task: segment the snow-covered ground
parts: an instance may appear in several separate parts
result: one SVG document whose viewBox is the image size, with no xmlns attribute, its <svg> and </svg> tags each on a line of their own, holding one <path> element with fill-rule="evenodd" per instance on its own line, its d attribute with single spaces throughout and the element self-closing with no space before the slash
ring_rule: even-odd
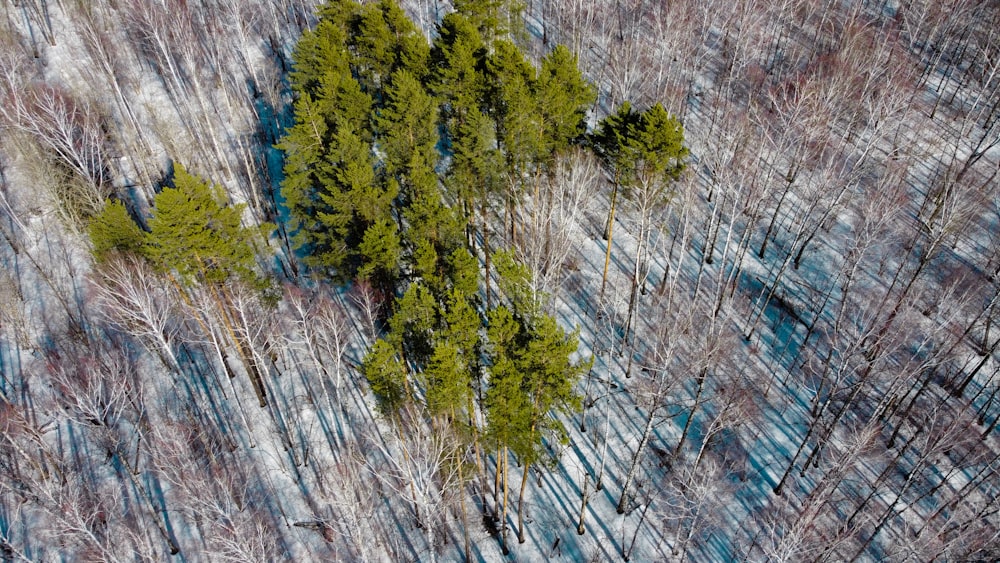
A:
<svg viewBox="0 0 1000 563">
<path fill-rule="evenodd" d="M 531 3 L 527 20 L 535 50 L 543 51 L 542 39 L 581 37 L 581 66 L 602 91 L 594 121 L 626 98 L 642 106 L 658 100 L 683 117 L 691 164 L 648 242 L 647 290 L 638 294 L 634 326 L 627 326 L 637 218 L 626 200 L 618 209 L 604 303 L 599 302 L 606 245 L 601 235 L 609 203 L 606 185 L 580 208 L 562 210 L 579 222 L 564 231 L 571 246 L 551 306 L 565 327 L 580 327 L 580 356 L 596 358 L 579 391 L 587 397 L 584 413 L 566 418 L 568 445 L 551 444 L 556 463 L 533 469 L 525 498 L 526 542 L 516 543 L 516 499 L 507 512 L 511 555 L 504 557 L 492 529 L 494 456 L 482 455 L 483 472 L 458 494 L 444 495 L 428 480 L 428 514 L 414 515 L 414 492 L 399 474 L 433 455 L 433 441 L 405 454 L 392 426 L 380 418 L 357 366 L 371 337 L 363 290 L 292 279 L 275 314 L 249 309 L 250 341 L 274 353 L 261 359 L 269 405 L 261 409 L 237 350 L 214 344 L 197 325 L 199 303 L 172 303 L 187 315 L 170 338 L 181 368 L 172 372 L 148 344 L 109 326 L 95 300 L 85 236 L 58 209 L 56 168 L 5 134 L 2 147 L 0 342 L 2 461 L 10 479 L 0 486 L 0 550 L 21 560 L 168 558 L 170 543 L 188 560 L 461 560 L 467 530 L 474 560 L 920 560 L 997 556 L 996 431 L 981 439 L 997 416 L 995 334 L 998 150 L 994 146 L 967 167 L 980 135 L 997 135 L 970 115 L 989 105 L 978 88 L 942 71 L 941 59 L 920 82 L 915 13 L 878 17 L 873 8 L 767 6 L 748 0 L 733 7 L 719 3 Z M 40 51 L 28 66 L 5 66 L 6 76 L 58 86 L 106 114 L 114 185 L 141 216 L 173 159 L 223 185 L 234 201 L 248 203 L 247 222 L 281 219 L 273 145 L 289 102 L 282 70 L 300 27 L 310 22 L 311 2 L 147 3 L 146 16 L 185 15 L 176 28 L 151 26 L 126 7 L 97 2 L 89 13 L 108 43 L 112 72 L 104 71 L 83 34 L 84 9 L 65 2 L 32 1 L 7 6 L 7 25 Z M 847 48 L 853 32 L 864 38 L 897 37 L 890 65 L 915 70 L 908 79 Z M 427 27 L 446 7 L 414 0 L 406 6 Z M 185 29 L 224 40 L 184 51 Z M 872 83 L 847 71 L 860 59 L 880 74 Z M 638 466 L 623 513 L 617 511 L 631 464 Z M 288 277 L 294 260 L 285 253 L 273 269 Z M 518 492 L 523 474 L 513 465 L 508 488 Z M 830 86 L 843 74 L 855 77 L 846 91 Z M 856 109 L 834 112 L 860 94 Z M 996 53 L 996 38 L 978 47 Z"/>
</svg>

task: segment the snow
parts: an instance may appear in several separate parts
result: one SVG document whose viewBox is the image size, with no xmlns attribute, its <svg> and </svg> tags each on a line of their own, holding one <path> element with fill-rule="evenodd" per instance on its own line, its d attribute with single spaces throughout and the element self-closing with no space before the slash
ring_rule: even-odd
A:
<svg viewBox="0 0 1000 563">
<path fill-rule="evenodd" d="M 478 481 L 464 491 L 474 558 L 483 561 L 613 560 L 662 561 L 680 558 L 685 527 L 697 518 L 682 558 L 697 561 L 815 557 L 809 543 L 829 539 L 901 447 L 886 448 L 883 441 L 849 457 L 867 426 L 864 409 L 852 410 L 832 431 L 816 467 L 800 474 L 816 440 L 803 447 L 780 498 L 772 493 L 806 435 L 824 364 L 841 362 L 852 377 L 863 368 L 862 336 L 883 323 L 894 271 L 912 272 L 912 258 L 899 255 L 925 185 L 906 185 L 908 202 L 882 225 L 873 225 L 872 184 L 859 186 L 819 231 L 798 270 L 783 262 L 797 247 L 795 220 L 810 204 L 807 188 L 822 189 L 823 177 L 803 170 L 783 206 L 763 260 L 756 257 L 775 199 L 765 199 L 761 225 L 745 225 L 749 182 L 716 187 L 727 196 L 709 205 L 702 161 L 740 141 L 706 133 L 720 130 L 709 95 L 723 70 L 708 63 L 691 76 L 685 127 L 693 150 L 691 172 L 662 221 L 663 231 L 651 239 L 648 292 L 639 298 L 634 351 L 622 345 L 635 249 L 634 221 L 627 205 L 617 212 L 605 304 L 597 304 L 606 244 L 601 238 L 608 194 L 601 191 L 570 231 L 573 267 L 565 272 L 552 307 L 563 326 L 581 328 L 579 358 L 595 357 L 594 368 L 578 389 L 592 401 L 582 414 L 561 419 L 570 432 L 568 446 L 554 444 L 556 464 L 533 470 L 525 497 L 526 543 L 516 543 L 516 495 L 523 478 L 519 467 L 510 468 L 510 557 L 505 557 L 483 522 L 481 500 L 491 506 L 493 459 L 486 460 L 487 492 L 477 497 Z M 348 307 L 350 326 L 349 347 L 341 358 L 324 351 L 318 366 L 305 349 L 307 339 L 284 308 L 266 329 L 290 341 L 267 368 L 268 408 L 260 408 L 236 350 L 227 348 L 232 380 L 192 326 L 185 331 L 183 374 L 172 374 L 134 342 L 146 405 L 164 406 L 151 442 L 193 456 L 183 424 L 219 427 L 217 472 L 187 467 L 173 483 L 167 461 L 152 452 L 139 453 L 139 481 L 149 493 L 149 510 L 117 462 L 103 462 L 93 428 L 61 416 L 55 390 L 38 391 L 37 426 L 54 453 L 94 461 L 89 478 L 111 509 L 141 514 L 149 542 L 164 554 L 151 519 L 161 517 L 186 558 L 199 561 L 211 549 L 238 559 L 335 560 L 428 560 L 432 554 L 403 489 L 394 492 L 390 472 L 399 462 L 391 425 L 380 417 L 357 369 L 366 347 L 363 314 L 345 292 L 315 287 Z M 147 63 L 125 57 L 127 97 L 140 123 L 149 125 L 141 145 L 115 108 L 113 93 L 75 62 L 86 49 L 59 2 L 49 6 L 57 45 L 44 48 L 44 78 L 107 105 L 122 144 L 114 173 L 117 187 L 134 187 L 135 208 L 144 210 L 170 159 L 198 163 L 199 171 L 224 184 L 234 201 L 252 203 L 245 220 L 256 221 L 268 208 L 279 223 L 288 221 L 279 194 L 270 203 L 255 203 L 263 177 L 280 184 L 280 155 L 270 147 L 223 147 L 231 162 L 215 163 L 190 123 L 212 123 L 223 140 L 269 138 L 285 114 L 259 98 L 231 107 L 232 96 L 214 83 L 205 92 L 206 111 L 184 105 Z M 47 370 L 45 353 L 77 337 L 67 319 L 96 320 L 87 298 L 89 260 L 84 237 L 56 217 L 27 161 L 4 146 L 3 225 L 24 245 L 19 252 L 1 243 L 5 274 L 0 279 L 0 367 L 4 398 L 42 387 Z M 873 531 L 869 519 L 891 506 L 896 515 L 869 550 L 869 557 L 901 558 L 896 543 L 978 475 L 986 459 L 961 460 L 959 451 L 995 452 L 995 435 L 980 447 L 956 440 L 955 452 L 920 462 L 930 447 L 914 430 L 919 420 L 902 432 L 898 443 L 913 443 L 871 499 L 857 533 L 828 557 L 848 558 Z M 844 379 L 817 399 L 830 402 L 827 420 L 855 385 L 868 385 L 864 406 L 871 409 L 898 384 L 923 375 L 919 355 L 936 353 L 917 338 L 884 354 L 867 383 Z M 3 535 L 20 538 L 27 560 L 56 557 L 60 503 L 17 508 L 6 497 Z M 649 409 L 642 392 L 656 375 L 642 369 L 668 372 L 672 385 L 658 403 L 651 441 L 643 454 L 628 510 L 620 516 L 615 509 Z M 922 280 L 900 316 L 922 333 L 935 334 L 978 313 L 938 307 L 921 319 L 919 308 L 942 287 Z M 696 470 L 690 469 L 719 406 L 723 383 L 747 389 L 754 410 L 719 433 Z M 958 238 L 928 270 L 947 260 L 977 265 L 991 246 L 994 214 Z M 925 158 L 916 159 L 914 179 L 930 179 L 937 163 L 966 156 L 966 147 L 930 146 L 923 132 L 902 141 Z M 443 560 L 460 560 L 464 549 L 460 513 L 454 508 L 440 513 L 437 555 Z M 694 401 L 706 327 L 722 328 L 727 346 L 710 368 L 705 405 Z M 987 404 L 998 363 L 990 357 L 966 393 L 976 410 Z M 928 483 L 945 480 L 937 500 L 896 493 L 913 466 Z M 712 204 L 721 206 L 714 262 L 702 263 Z M 679 342 L 666 359 L 656 359 L 653 336 L 663 323 Z M 248 72 L 265 72 L 268 54 L 264 41 L 246 47 Z M 843 299 L 870 294 L 876 303 L 846 302 L 843 335 L 828 334 Z M 955 365 L 970 367 L 981 358 L 964 342 L 953 350 Z M 680 458 L 670 459 L 694 405 L 697 409 Z M 938 377 L 920 404 L 948 400 Z M 868 233 L 875 241 L 860 257 L 844 251 Z M 259 177 L 242 179 L 240 150 L 246 150 Z M 575 533 L 586 481 L 589 493 L 583 535 Z M 983 502 L 994 491 L 987 484 L 969 493 L 970 504 Z M 860 264 L 850 296 L 841 289 L 852 263 Z M 924 91 L 955 87 L 954 80 L 933 76 Z M 431 3 L 410 3 L 429 29 Z M 663 272 L 667 271 L 669 304 L 657 304 Z M 783 163 L 762 145 L 758 166 Z M 839 488 L 824 488 L 825 477 L 846 474 Z M 124 435 L 153 432 L 128 421 Z M 826 495 L 816 513 L 807 512 L 814 495 Z M 344 363 L 340 377 L 323 372 L 339 360 Z M 605 76 L 601 99 L 617 97 Z M 723 303 L 717 320 L 710 318 L 717 295 Z M 923 114 L 906 116 L 918 133 Z M 594 487 L 605 454 L 602 491 Z M 532 15 L 529 28 L 540 35 L 541 21 Z M 767 189 L 783 189 L 782 171 Z M 948 124 L 948 108 L 933 123 Z M 1000 157 L 995 150 L 983 157 L 990 164 Z M 722 47 L 713 39 L 705 57 Z M 588 58 L 611 52 L 604 44 Z M 881 141 L 875 158 L 890 151 Z M 913 398 L 906 386 L 899 404 Z M 110 526 L 125 529 L 121 515 Z M 49 483 L 39 489 L 64 493 Z M 124 44 L 123 30 L 111 32 Z"/>
</svg>

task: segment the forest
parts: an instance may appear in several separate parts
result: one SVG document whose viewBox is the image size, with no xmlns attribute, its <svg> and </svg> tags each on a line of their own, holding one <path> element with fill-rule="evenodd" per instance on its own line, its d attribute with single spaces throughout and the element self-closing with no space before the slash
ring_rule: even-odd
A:
<svg viewBox="0 0 1000 563">
<path fill-rule="evenodd" d="M 1000 295 L 1000 4 L 973 0 L 678 0 L 3 0 L 0 59 L 0 559 L 110 561 L 955 561 L 1000 559 L 1000 327 L 993 326 Z"/>
</svg>

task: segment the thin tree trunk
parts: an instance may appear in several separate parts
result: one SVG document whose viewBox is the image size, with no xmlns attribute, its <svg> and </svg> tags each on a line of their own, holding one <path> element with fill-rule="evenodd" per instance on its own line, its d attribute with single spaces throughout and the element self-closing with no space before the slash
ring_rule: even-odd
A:
<svg viewBox="0 0 1000 563">
<path fill-rule="evenodd" d="M 707 376 L 707 367 L 699 373 L 697 380 L 698 386 L 693 404 L 686 421 L 680 438 L 673 452 L 672 459 L 676 459 L 679 455 L 685 442 L 694 417 L 698 409 L 704 389 Z"/>
<path fill-rule="evenodd" d="M 629 490 L 638 468 L 639 462 L 652 432 L 655 415 L 657 409 L 654 407 L 649 414 L 637 449 L 633 457 L 623 485 L 621 496 L 618 504 L 616 510 L 618 514 L 623 514 L 628 504 Z"/>
<path fill-rule="evenodd" d="M 523 475 L 520 487 L 518 501 L 518 541 L 523 544 L 525 541 L 523 516 L 524 510 L 523 501 L 527 483 L 529 479 L 529 474 L 532 463 L 524 463 Z"/>
<path fill-rule="evenodd" d="M 501 529 L 501 542 L 502 552 L 505 556 L 509 554 L 507 535 L 507 524 L 506 520 L 507 512 L 508 490 L 508 467 L 509 463 L 508 456 L 508 450 L 505 445 L 502 449 L 503 452 L 502 457 L 502 481 L 503 495 L 501 519 L 500 523 Z"/>
<path fill-rule="evenodd" d="M 602 282 L 598 302 L 598 306 L 602 303 L 606 287 L 607 275 L 610 262 L 610 258 L 613 241 L 613 227 L 618 187 L 618 183 L 616 179 L 613 189 L 611 197 L 608 219 L 605 230 L 604 237 L 607 243 L 606 248 L 605 258 L 602 276 Z"/>
</svg>

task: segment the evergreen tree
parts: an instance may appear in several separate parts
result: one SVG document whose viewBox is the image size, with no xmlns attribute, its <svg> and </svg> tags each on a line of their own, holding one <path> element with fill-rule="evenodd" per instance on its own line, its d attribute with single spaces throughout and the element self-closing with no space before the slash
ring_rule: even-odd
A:
<svg viewBox="0 0 1000 563">
<path fill-rule="evenodd" d="M 434 347 L 434 332 L 439 325 L 439 306 L 433 295 L 423 283 L 416 282 L 411 284 L 401 298 L 397 299 L 394 315 L 389 319 L 389 333 L 386 337 L 398 351 L 407 364 L 420 368 L 425 364 Z"/>
<path fill-rule="evenodd" d="M 166 270 L 174 272 L 180 282 L 186 285 L 197 283 L 220 284 L 234 278 L 260 287 L 264 282 L 255 271 L 255 249 L 261 237 L 271 227 L 267 224 L 259 229 L 246 228 L 241 225 L 242 205 L 233 206 L 227 205 L 222 190 L 189 173 L 181 164 L 175 164 L 173 187 L 164 188 L 155 198 L 153 215 L 149 222 L 150 232 L 147 238 L 146 253 L 154 263 Z"/>
<path fill-rule="evenodd" d="M 515 182 L 519 182 L 529 163 L 536 161 L 543 152 L 545 144 L 545 132 L 534 94 L 536 72 L 519 48 L 509 41 L 498 41 L 494 52 L 487 61 L 490 82 L 489 105 L 492 116 L 496 124 L 497 136 L 506 158 L 509 173 Z"/>
<path fill-rule="evenodd" d="M 638 226 L 635 235 L 637 241 L 624 339 L 628 341 L 636 306 L 639 285 L 644 283 L 642 263 L 650 245 L 649 237 L 653 229 L 653 214 L 667 204 L 672 194 L 672 185 L 685 168 L 684 160 L 689 151 L 683 145 L 683 126 L 658 103 L 642 113 L 633 134 L 627 135 L 624 149 L 625 157 L 630 160 L 628 182 L 630 197 L 636 209 Z"/>
<path fill-rule="evenodd" d="M 438 295 L 442 295 L 448 284 L 445 260 L 458 248 L 463 245 L 463 235 L 461 221 L 453 209 L 445 205 L 442 198 L 437 175 L 427 168 L 420 166 L 413 166 L 411 176 L 405 179 L 406 185 L 403 214 L 406 226 L 404 237 L 408 248 L 412 249 L 411 262 L 413 274 L 424 280 Z"/>
<path fill-rule="evenodd" d="M 660 186 L 665 186 L 678 178 L 685 168 L 684 160 L 688 154 L 688 150 L 683 144 L 683 126 L 677 119 L 666 111 L 661 104 L 657 103 L 641 114 L 640 121 L 634 134 L 626 137 L 626 149 L 627 157 L 633 159 L 632 168 L 636 182 L 643 183 L 655 182 Z"/>
<path fill-rule="evenodd" d="M 434 350 L 423 373 L 426 387 L 426 402 L 429 413 L 434 417 L 448 416 L 452 417 L 454 423 L 458 423 L 457 414 L 465 409 L 467 403 L 466 398 L 471 387 L 469 371 L 458 347 L 446 339 L 434 345 Z"/>
<path fill-rule="evenodd" d="M 314 101 L 311 95 L 305 93 L 295 101 L 294 109 L 296 121 L 276 147 L 284 151 L 284 177 L 281 183 L 282 194 L 291 217 L 291 230 L 296 233 L 295 243 L 297 248 L 307 248 L 319 241 L 316 240 L 321 227 L 318 216 L 324 210 L 316 200 L 316 192 L 319 182 L 316 176 L 316 164 L 322 160 L 326 151 L 328 126 L 326 116 L 321 112 L 320 104 Z"/>
<path fill-rule="evenodd" d="M 445 115 L 449 128 L 454 128 L 454 122 L 461 123 L 467 113 L 481 107 L 484 98 L 485 82 L 484 78 L 486 50 L 481 37 L 475 26 L 462 13 L 454 12 L 445 16 L 438 29 L 438 37 L 435 38 L 430 57 L 430 90 L 445 103 Z"/>
<path fill-rule="evenodd" d="M 573 362 L 570 357 L 577 352 L 578 333 L 567 335 L 554 318 L 541 312 L 540 298 L 530 287 L 530 273 L 508 253 L 499 253 L 498 262 L 502 292 L 512 307 L 501 306 L 489 313 L 488 340 L 492 364 L 489 397 L 505 406 L 516 403 L 521 409 L 516 426 L 505 427 L 506 448 L 513 452 L 523 467 L 523 477 L 518 499 L 518 540 L 524 542 L 523 501 L 530 468 L 543 458 L 545 440 L 564 440 L 566 435 L 564 427 L 553 415 L 555 411 L 567 413 L 580 409 L 580 398 L 573 390 L 581 375 L 589 369 L 590 362 Z M 515 392 L 510 380 L 500 380 L 502 389 L 492 389 L 497 365 L 517 372 L 518 388 Z M 500 398 L 495 395 L 500 392 L 518 395 Z M 520 433 L 512 437 L 512 429 Z M 501 372 L 508 379 L 511 375 Z"/>
<path fill-rule="evenodd" d="M 379 4 L 384 20 L 394 37 L 395 64 L 392 71 L 406 70 L 421 80 L 425 79 L 429 68 L 430 48 L 424 35 L 421 31 L 399 6 L 395 0 L 381 0 Z"/>
<path fill-rule="evenodd" d="M 516 260 L 513 253 L 509 250 L 496 253 L 496 260 L 500 292 L 507 300 L 513 313 L 521 323 L 530 326 L 541 313 L 541 307 L 544 296 L 535 293 L 531 279 L 531 271 L 526 265 Z"/>
<path fill-rule="evenodd" d="M 615 113 L 607 116 L 599 123 L 595 131 L 590 137 L 590 144 L 604 165 L 616 179 L 616 186 L 623 176 L 628 178 L 631 168 L 631 164 L 626 154 L 626 146 L 632 143 L 631 139 L 636 133 L 640 125 L 641 113 L 635 111 L 630 102 L 624 101 Z"/>
<path fill-rule="evenodd" d="M 348 130 L 359 136 L 366 143 L 371 143 L 373 136 L 371 114 L 374 103 L 371 95 L 363 91 L 361 85 L 353 76 L 350 69 L 336 72 L 329 72 L 323 76 L 320 89 L 317 95 L 321 111 L 326 119 L 331 130 Z"/>
<path fill-rule="evenodd" d="M 604 233 L 604 237 L 607 242 L 599 301 L 603 301 L 613 239 L 613 228 L 619 191 L 623 183 L 628 184 L 627 178 L 630 178 L 633 164 L 627 156 L 626 146 L 629 145 L 639 126 L 641 114 L 633 110 L 630 102 L 625 101 L 614 114 L 608 116 L 600 122 L 595 132 L 590 138 L 591 145 L 605 167 L 611 172 L 613 180 L 609 211 Z"/>
<path fill-rule="evenodd" d="M 365 357 L 362 364 L 362 371 L 377 399 L 379 411 L 385 416 L 394 417 L 405 402 L 407 394 L 406 389 L 406 371 L 393 346 L 384 340 L 378 339 Z"/>
<path fill-rule="evenodd" d="M 344 47 L 346 43 L 346 35 L 343 23 L 339 24 L 331 17 L 321 17 L 316 27 L 304 31 L 296 46 L 293 56 L 293 70 L 290 74 L 291 86 L 296 93 L 315 96 L 319 93 L 321 80 L 326 76 L 348 71 L 347 60 L 344 56 Z"/>
<path fill-rule="evenodd" d="M 488 312 L 487 341 L 489 360 L 489 384 L 483 400 L 486 413 L 486 437 L 496 452 L 497 465 L 494 487 L 495 508 L 493 517 L 498 520 L 501 528 L 501 546 L 505 555 L 508 551 L 506 515 L 507 511 L 509 450 L 522 451 L 529 448 L 531 416 L 530 399 L 524 392 L 523 376 L 517 365 L 517 341 L 520 335 L 520 326 L 509 309 L 502 305 Z"/>
<path fill-rule="evenodd" d="M 273 227 L 266 224 L 258 228 L 243 227 L 241 223 L 243 205 L 228 205 L 221 189 L 187 172 L 181 164 L 174 165 L 173 187 L 165 187 L 154 199 L 154 212 L 149 221 L 150 232 L 146 238 L 144 254 L 155 266 L 169 274 L 182 290 L 182 296 L 189 301 L 190 290 L 198 285 L 206 288 L 215 305 L 217 317 L 238 350 L 261 407 L 267 406 L 262 371 L 245 336 L 238 335 L 231 321 L 241 316 L 232 306 L 232 285 L 238 283 L 256 290 L 262 298 L 270 283 L 256 272 L 256 246 Z M 203 324 L 206 335 L 215 330 Z"/>
<path fill-rule="evenodd" d="M 487 44 L 492 44 L 494 39 L 512 35 L 519 36 L 523 33 L 523 12 L 525 8 L 524 0 L 455 0 L 453 3 L 457 12 L 464 16 L 477 27 Z"/>
<path fill-rule="evenodd" d="M 416 76 L 423 77 L 428 67 L 430 49 L 422 34 L 393 0 L 382 0 L 376 4 L 366 4 L 350 21 L 350 45 L 353 56 L 354 71 L 364 89 L 371 94 L 379 91 L 394 71 L 404 69 Z"/>
<path fill-rule="evenodd" d="M 386 295 L 390 295 L 394 288 L 399 275 L 399 268 L 401 256 L 400 238 L 395 224 L 385 218 L 372 223 L 364 233 L 359 249 L 362 263 L 357 272 L 358 278 L 370 281 Z"/>
<path fill-rule="evenodd" d="M 476 310 L 470 303 L 467 296 L 457 289 L 452 289 L 449 293 L 445 302 L 443 340 L 448 342 L 455 346 L 462 358 L 466 371 L 471 374 L 478 372 L 479 358 L 481 320 Z"/>
<path fill-rule="evenodd" d="M 395 269 L 390 267 L 393 258 L 398 259 L 398 238 L 392 226 L 391 205 L 396 195 L 395 184 L 384 184 L 377 182 L 371 149 L 357 134 L 345 128 L 338 131 L 324 160 L 317 165 L 321 186 L 317 197 L 324 207 L 317 213 L 318 227 L 312 236 L 315 246 L 308 261 L 311 265 L 333 269 L 344 280 L 354 276 L 366 261 L 378 260 L 388 275 Z M 375 273 L 379 266 L 368 266 L 367 274 Z M 368 241 L 364 251 L 361 247 L 367 236 Z M 369 235 L 368 230 L 376 225 L 380 225 Z M 392 229 L 392 233 L 385 233 L 386 229 Z"/>
<path fill-rule="evenodd" d="M 570 358 L 577 351 L 579 330 L 568 336 L 554 318 L 548 315 L 542 315 L 535 320 L 528 334 L 527 342 L 519 356 L 518 366 L 523 376 L 522 385 L 530 403 L 530 419 L 527 442 L 514 452 L 524 467 L 518 501 L 518 538 L 520 543 L 525 542 L 523 517 L 524 513 L 523 501 L 531 467 L 544 456 L 543 443 L 547 439 L 565 442 L 567 434 L 564 426 L 554 415 L 554 411 L 568 414 L 578 412 L 581 406 L 581 397 L 573 390 L 581 376 L 590 369 L 590 362 L 573 363 Z"/>
<path fill-rule="evenodd" d="M 444 184 L 452 201 L 460 209 L 469 240 L 473 240 L 472 231 L 473 218 L 478 208 L 483 224 L 481 230 L 486 245 L 486 211 L 499 190 L 502 165 L 502 156 L 497 148 L 494 127 L 489 117 L 475 109 L 466 114 L 461 122 L 457 122 L 450 132 L 450 147 L 452 151 L 452 162 L 444 180 Z"/>
<path fill-rule="evenodd" d="M 581 139 L 586 131 L 585 114 L 596 98 L 596 92 L 593 86 L 584 79 L 578 67 L 577 58 L 564 45 L 557 45 L 542 61 L 536 87 L 536 94 L 542 119 L 544 123 L 549 158 L 564 151 L 572 143 Z"/>
<path fill-rule="evenodd" d="M 516 208 L 522 198 L 525 184 L 531 177 L 534 165 L 540 161 L 546 146 L 545 130 L 534 93 L 535 79 L 535 69 L 524 57 L 523 53 L 510 41 L 496 41 L 494 52 L 487 62 L 488 73 L 491 83 L 489 93 L 489 109 L 496 126 L 497 138 L 504 157 L 506 182 L 505 200 L 506 214 L 509 220 L 508 242 L 513 243 L 516 236 Z"/>
<path fill-rule="evenodd" d="M 467 300 L 472 300 L 479 289 L 479 261 L 464 248 L 458 247 L 448 256 L 445 266 L 446 277 L 450 280 L 452 289 Z"/>
<path fill-rule="evenodd" d="M 356 14 L 351 23 L 350 38 L 355 68 L 359 81 L 367 92 L 371 94 L 379 90 L 392 71 L 396 57 L 395 49 L 396 45 L 392 32 L 385 20 L 379 4 L 367 4 Z"/>
<path fill-rule="evenodd" d="M 385 155 L 385 167 L 390 174 L 404 174 L 415 166 L 424 166 L 433 171 L 439 157 L 436 148 L 438 140 L 437 119 L 437 104 L 424 88 L 418 79 L 408 70 L 403 69 L 393 74 L 392 79 L 384 94 L 385 101 L 375 120 L 380 136 L 380 149 Z"/>
<path fill-rule="evenodd" d="M 88 233 L 91 239 L 93 255 L 98 262 L 103 262 L 107 257 L 116 252 L 140 254 L 144 251 L 146 233 L 135 223 L 122 202 L 109 200 L 105 205 L 103 210 L 91 220 L 88 226 Z"/>
</svg>

